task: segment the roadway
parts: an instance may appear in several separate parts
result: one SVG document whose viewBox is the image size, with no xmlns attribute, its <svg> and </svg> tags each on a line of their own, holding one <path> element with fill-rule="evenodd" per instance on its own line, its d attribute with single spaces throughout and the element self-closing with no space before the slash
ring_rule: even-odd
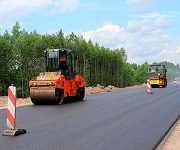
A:
<svg viewBox="0 0 180 150">
<path fill-rule="evenodd" d="M 100 94 L 90 95 L 85 97 L 85 101 L 74 101 L 68 102 L 62 105 L 48 105 L 40 106 L 30 105 L 17 108 L 16 121 L 16 127 L 20 129 L 26 129 L 28 133 L 14 137 L 4 136 L 0 136 L 0 147 L 4 150 L 51 150 L 51 149 L 56 150 L 149 150 L 154 149 L 157 144 L 178 117 L 180 114 L 180 88 L 170 85 L 165 88 L 152 88 L 153 94 L 147 94 L 147 88 L 145 87 L 112 92 Z M 0 132 L 6 129 L 6 110 L 2 109 L 0 112 Z"/>
</svg>

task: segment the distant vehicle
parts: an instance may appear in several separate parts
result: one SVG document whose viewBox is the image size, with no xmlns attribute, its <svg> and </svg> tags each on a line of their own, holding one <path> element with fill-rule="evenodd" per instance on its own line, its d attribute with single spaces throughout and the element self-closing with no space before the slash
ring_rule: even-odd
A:
<svg viewBox="0 0 180 150">
<path fill-rule="evenodd" d="M 167 70 L 165 66 L 166 65 L 160 64 L 153 64 L 149 65 L 149 66 L 148 70 L 150 78 L 150 83 L 152 88 L 158 87 L 162 86 L 160 87 L 166 87 L 167 85 L 167 75 L 166 77 Z"/>
<path fill-rule="evenodd" d="M 45 50 L 46 70 L 46 72 L 42 72 L 36 77 L 32 79 L 29 83 L 30 92 L 30 96 L 32 103 L 37 105 L 40 104 L 62 104 L 64 100 L 64 98 L 73 97 L 77 99 L 82 100 L 84 99 L 85 91 L 85 87 L 86 83 L 84 78 L 76 73 L 74 70 L 77 57 L 76 52 L 72 50 L 63 48 L 64 49 L 49 49 Z"/>
</svg>

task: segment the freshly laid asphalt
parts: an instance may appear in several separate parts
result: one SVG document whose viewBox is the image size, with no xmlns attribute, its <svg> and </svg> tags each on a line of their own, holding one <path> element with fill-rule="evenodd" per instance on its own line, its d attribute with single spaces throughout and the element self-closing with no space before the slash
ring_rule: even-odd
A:
<svg viewBox="0 0 180 150">
<path fill-rule="evenodd" d="M 180 94 L 180 88 L 169 85 L 165 88 L 152 88 L 153 94 L 147 94 L 147 90 L 146 87 L 99 94 L 91 95 L 85 97 L 85 101 L 74 101 L 68 102 L 62 105 L 47 105 L 41 106 L 30 105 L 16 108 L 16 128 L 21 129 L 26 129 L 27 133 L 25 134 L 13 137 L 7 136 L 0 136 L 0 149 L 7 150 L 13 149 L 14 150 L 94 150 L 150 150 L 155 148 L 174 122 L 178 117 L 180 113 L 180 102 L 179 98 Z M 2 109 L 0 112 L 0 132 L 6 129 L 6 110 Z"/>
</svg>

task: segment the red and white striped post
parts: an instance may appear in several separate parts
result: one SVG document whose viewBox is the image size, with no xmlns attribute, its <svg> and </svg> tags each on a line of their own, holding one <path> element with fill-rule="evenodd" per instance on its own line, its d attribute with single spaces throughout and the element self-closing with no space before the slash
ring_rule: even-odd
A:
<svg viewBox="0 0 180 150">
<path fill-rule="evenodd" d="M 174 82 L 175 87 L 177 87 L 177 81 L 175 77 Z"/>
<path fill-rule="evenodd" d="M 15 129 L 16 112 L 16 87 L 14 86 L 10 86 L 8 89 L 8 101 L 7 116 L 7 128 L 11 129 Z"/>
<path fill-rule="evenodd" d="M 26 130 L 22 129 L 15 129 L 16 115 L 16 87 L 14 86 L 10 86 L 8 89 L 8 101 L 7 116 L 7 129 L 3 131 L 3 134 L 2 135 L 16 136 L 22 134 L 26 133 Z"/>
<path fill-rule="evenodd" d="M 150 80 L 148 78 L 147 82 L 147 86 L 148 94 L 152 94 L 153 92 L 151 90 Z"/>
</svg>

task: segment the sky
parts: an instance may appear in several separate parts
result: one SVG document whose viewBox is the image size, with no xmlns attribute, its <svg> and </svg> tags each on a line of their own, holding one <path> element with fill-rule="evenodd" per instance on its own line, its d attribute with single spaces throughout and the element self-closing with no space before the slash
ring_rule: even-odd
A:
<svg viewBox="0 0 180 150">
<path fill-rule="evenodd" d="M 21 29 L 24 29 L 29 32 L 36 30 L 40 34 L 52 34 L 58 32 L 61 28 L 65 35 L 69 34 L 73 32 L 77 35 L 82 35 L 87 41 L 91 39 L 93 43 L 97 43 L 101 46 L 112 49 L 121 48 L 125 48 L 128 57 L 127 62 L 131 63 L 142 64 L 146 62 L 151 63 L 156 62 L 167 61 L 176 64 L 180 64 L 180 8 L 179 10 L 180 0 L 30 0 L 0 0 L 0 35 L 4 34 L 5 30 L 12 31 L 12 28 L 16 21 L 20 22 Z"/>
</svg>

